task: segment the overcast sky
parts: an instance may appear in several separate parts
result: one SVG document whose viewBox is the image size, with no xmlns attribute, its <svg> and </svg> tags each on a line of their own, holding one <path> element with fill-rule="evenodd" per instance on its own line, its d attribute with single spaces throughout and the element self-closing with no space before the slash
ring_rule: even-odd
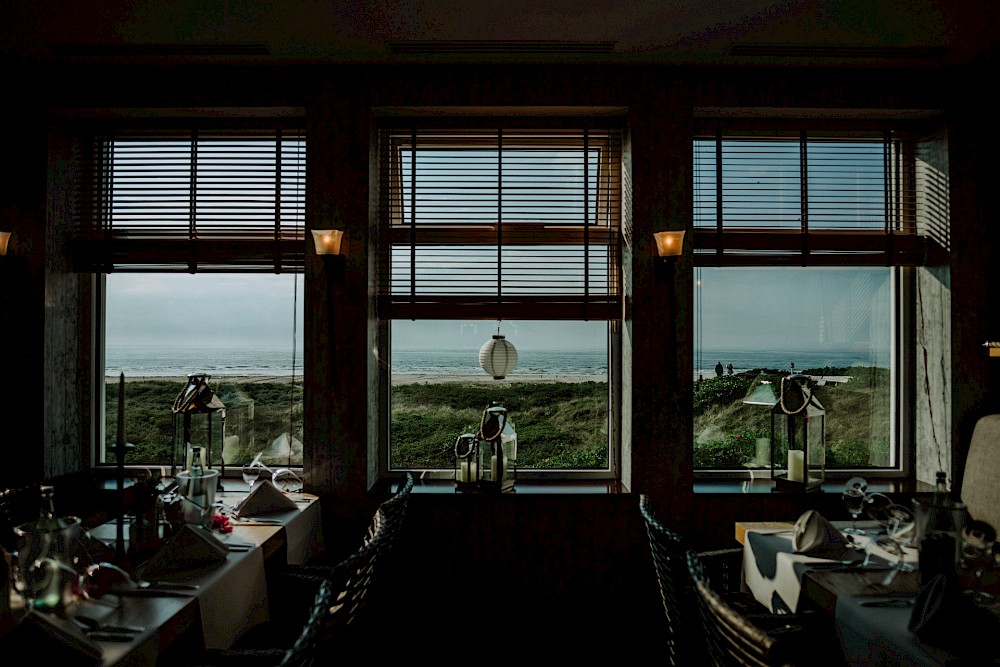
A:
<svg viewBox="0 0 1000 667">
<path fill-rule="evenodd" d="M 693 314 L 696 330 L 700 319 L 703 349 L 766 350 L 869 345 L 879 351 L 888 350 L 890 299 L 889 269 L 804 269 L 784 267 L 777 269 L 696 269 L 695 291 L 700 295 L 700 306 Z M 109 346 L 135 344 L 165 346 L 188 345 L 230 347 L 282 347 L 291 344 L 294 291 L 298 286 L 299 340 L 301 345 L 302 277 L 291 274 L 118 274 L 107 276 L 107 339 Z M 502 321 L 500 331 L 520 349 L 598 349 L 606 343 L 604 322 Z M 415 322 L 405 320 L 394 326 L 394 344 L 398 349 L 477 348 L 498 330 L 495 320 Z"/>
</svg>

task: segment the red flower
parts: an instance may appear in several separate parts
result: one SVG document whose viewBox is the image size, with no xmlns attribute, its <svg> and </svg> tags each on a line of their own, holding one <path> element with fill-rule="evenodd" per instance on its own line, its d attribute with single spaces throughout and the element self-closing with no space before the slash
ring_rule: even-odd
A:
<svg viewBox="0 0 1000 667">
<path fill-rule="evenodd" d="M 233 527 L 230 523 L 229 517 L 221 514 L 214 514 L 211 524 L 211 528 L 217 530 L 222 533 L 230 533 L 233 531 Z"/>
</svg>

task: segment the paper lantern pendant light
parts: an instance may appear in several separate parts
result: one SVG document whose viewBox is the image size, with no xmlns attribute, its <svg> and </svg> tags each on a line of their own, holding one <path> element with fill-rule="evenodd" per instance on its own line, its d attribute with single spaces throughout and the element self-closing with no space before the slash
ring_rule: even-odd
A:
<svg viewBox="0 0 1000 667">
<path fill-rule="evenodd" d="M 518 359 L 518 355 L 515 346 L 503 336 L 498 333 L 483 345 L 479 353 L 479 362 L 484 371 L 495 379 L 502 379 L 514 369 Z"/>
</svg>

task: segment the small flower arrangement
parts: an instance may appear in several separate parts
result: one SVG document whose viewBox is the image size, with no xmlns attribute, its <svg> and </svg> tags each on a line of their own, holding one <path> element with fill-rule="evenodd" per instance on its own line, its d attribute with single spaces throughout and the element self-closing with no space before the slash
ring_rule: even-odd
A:
<svg viewBox="0 0 1000 667">
<path fill-rule="evenodd" d="M 230 523 L 230 519 L 228 516 L 221 514 L 215 514 L 212 519 L 210 526 L 211 529 L 219 531 L 221 533 L 230 533 L 233 531 L 233 527 Z"/>
</svg>

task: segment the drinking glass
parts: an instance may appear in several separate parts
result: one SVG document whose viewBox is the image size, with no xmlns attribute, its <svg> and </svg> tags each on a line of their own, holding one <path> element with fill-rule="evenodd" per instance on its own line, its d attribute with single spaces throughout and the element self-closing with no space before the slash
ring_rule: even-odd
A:
<svg viewBox="0 0 1000 667">
<path fill-rule="evenodd" d="M 261 468 L 258 464 L 250 463 L 252 464 L 247 464 L 242 467 L 242 475 L 244 482 L 248 484 L 250 492 L 252 492 L 255 482 L 258 480 L 261 473 Z"/>
<path fill-rule="evenodd" d="M 849 480 L 845 486 L 842 496 L 845 506 L 851 515 L 852 520 L 851 527 L 843 529 L 843 532 L 859 535 L 866 535 L 867 531 L 857 527 L 857 519 L 864 510 L 866 502 L 868 502 L 867 483 L 863 478 L 858 477 L 854 477 Z"/>
<path fill-rule="evenodd" d="M 292 471 L 286 468 L 281 468 L 274 472 L 272 480 L 275 487 L 282 491 L 287 493 L 294 492 L 298 492 L 302 490 L 302 480 Z"/>
<path fill-rule="evenodd" d="M 886 514 L 888 518 L 887 533 L 889 537 L 898 547 L 898 552 L 897 570 L 905 572 L 915 570 L 912 564 L 904 562 L 905 547 L 912 546 L 916 531 L 916 522 L 914 513 L 906 506 L 893 503 L 886 508 Z"/>
<path fill-rule="evenodd" d="M 994 550 L 997 537 L 996 530 L 986 522 L 971 519 L 962 530 L 962 562 L 964 566 L 974 568 L 973 572 L 978 592 L 982 587 L 982 580 L 987 568 L 992 568 L 994 561 Z"/>
</svg>

